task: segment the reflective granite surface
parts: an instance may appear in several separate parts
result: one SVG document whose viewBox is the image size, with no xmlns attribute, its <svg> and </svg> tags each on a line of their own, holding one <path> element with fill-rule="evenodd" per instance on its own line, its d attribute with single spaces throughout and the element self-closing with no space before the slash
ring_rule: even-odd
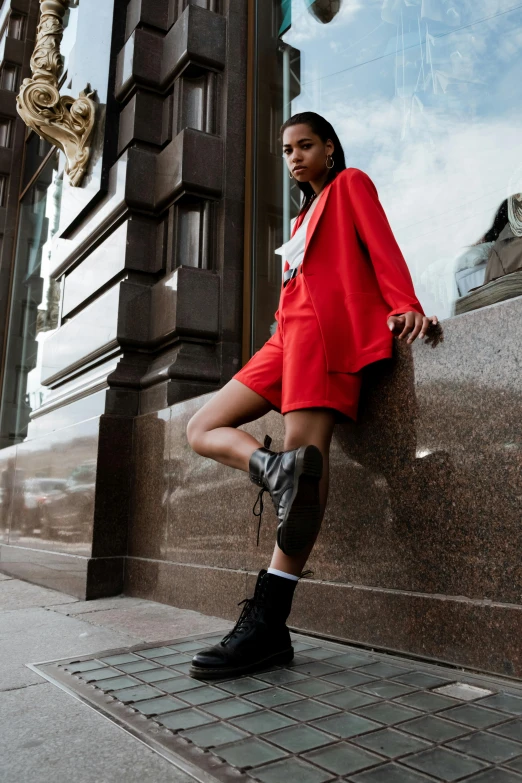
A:
<svg viewBox="0 0 522 783">
<path fill-rule="evenodd" d="M 126 524 L 128 509 L 121 500 L 122 477 L 128 476 L 128 468 L 121 469 L 121 455 L 128 453 L 125 428 L 132 428 L 129 420 L 96 416 L 83 422 L 49 432 L 45 436 L 29 440 L 0 452 L 1 491 L 0 514 L 0 571 L 84 598 L 120 592 L 126 541 Z M 111 442 L 114 453 L 107 458 L 107 439 Z M 101 478 L 97 473 L 101 468 L 104 474 Z"/>
<path fill-rule="evenodd" d="M 87 557 L 91 552 L 99 420 L 95 418 L 78 425 L 64 428 L 48 434 L 45 438 L 29 440 L 16 446 L 16 469 L 12 485 L 8 543 L 15 546 L 50 550 Z"/>
</svg>

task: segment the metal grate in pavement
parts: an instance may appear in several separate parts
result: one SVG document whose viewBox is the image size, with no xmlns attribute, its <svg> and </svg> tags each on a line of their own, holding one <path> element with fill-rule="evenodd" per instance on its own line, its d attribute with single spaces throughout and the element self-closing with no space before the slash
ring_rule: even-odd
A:
<svg viewBox="0 0 522 783">
<path fill-rule="evenodd" d="M 187 676 L 193 653 L 222 638 L 208 635 L 99 653 L 81 658 L 33 664 L 32 669 L 114 721 L 203 783 L 261 782 L 266 783 L 324 783 L 341 780 L 356 783 L 427 783 L 435 781 L 464 781 L 471 783 L 522 783 L 522 682 L 475 674 L 292 633 L 295 657 L 291 664 L 270 668 L 253 675 L 206 683 Z"/>
</svg>

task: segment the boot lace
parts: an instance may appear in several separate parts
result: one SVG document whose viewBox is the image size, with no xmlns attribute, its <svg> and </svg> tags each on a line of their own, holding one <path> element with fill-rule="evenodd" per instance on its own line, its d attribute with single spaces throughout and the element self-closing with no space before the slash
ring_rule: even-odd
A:
<svg viewBox="0 0 522 783">
<path fill-rule="evenodd" d="M 263 495 L 268 489 L 265 485 L 260 491 L 256 500 L 254 504 L 253 511 L 254 516 L 258 516 L 259 520 L 257 532 L 257 541 L 256 546 L 259 546 L 259 541 L 260 531 L 262 520 L 262 515 L 264 508 Z M 263 444 L 264 448 L 270 449 L 272 442 L 272 438 L 266 433 Z M 260 508 L 259 512 L 258 514 L 255 509 L 259 502 Z"/>
<path fill-rule="evenodd" d="M 267 491 L 267 487 L 263 487 L 260 491 L 254 504 L 253 509 L 253 514 L 259 518 L 257 533 L 257 541 L 256 546 L 259 546 L 259 542 L 260 530 L 262 519 L 262 514 L 264 509 L 263 494 Z M 256 507 L 259 502 L 260 508 L 259 512 L 256 512 Z"/>
<path fill-rule="evenodd" d="M 246 623 L 250 616 L 254 607 L 258 604 L 254 598 L 248 598 L 238 603 L 238 606 L 245 604 L 238 620 L 232 630 L 225 635 L 221 641 L 222 645 L 226 644 L 233 636 L 237 634 Z"/>
</svg>

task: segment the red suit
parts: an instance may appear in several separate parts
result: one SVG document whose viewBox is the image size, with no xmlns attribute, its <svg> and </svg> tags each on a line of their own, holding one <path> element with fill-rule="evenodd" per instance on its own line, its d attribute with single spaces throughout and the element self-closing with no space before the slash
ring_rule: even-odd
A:
<svg viewBox="0 0 522 783">
<path fill-rule="evenodd" d="M 413 310 L 425 315 L 415 293 L 410 273 L 379 200 L 376 188 L 368 175 L 356 168 L 347 168 L 325 187 L 307 226 L 305 251 L 302 270 L 321 330 L 328 372 L 356 372 L 366 364 L 392 356 L 393 337 L 387 325 L 387 317 Z M 294 224 L 294 232 L 303 218 L 303 213 Z"/>
<path fill-rule="evenodd" d="M 388 316 L 414 310 L 424 314 L 415 294 L 410 274 L 378 198 L 377 192 L 369 177 L 357 168 L 342 170 L 323 190 L 306 227 L 304 256 L 297 275 L 282 286 L 278 309 L 275 315 L 278 325 L 274 334 L 234 377 L 270 402 L 272 406 L 283 414 L 306 408 L 329 408 L 336 411 L 336 421 L 348 417 L 356 420 L 362 378 L 361 367 L 392 355 L 393 336 L 387 325 Z M 304 218 L 304 212 L 293 226 L 293 234 Z"/>
</svg>

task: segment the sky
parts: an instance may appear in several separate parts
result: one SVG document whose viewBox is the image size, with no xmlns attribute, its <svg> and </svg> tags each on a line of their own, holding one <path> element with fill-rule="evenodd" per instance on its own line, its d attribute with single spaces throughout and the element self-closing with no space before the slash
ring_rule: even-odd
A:
<svg viewBox="0 0 522 783">
<path fill-rule="evenodd" d="M 393 230 L 409 266 L 418 295 L 427 313 L 444 318 L 452 314 L 457 291 L 454 276 L 459 256 L 489 228 L 500 203 L 513 191 L 513 172 L 521 168 L 520 131 L 522 108 L 522 80 L 519 73 L 522 44 L 522 4 L 507 0 L 368 0 L 344 0 L 337 16 L 328 24 L 322 24 L 308 11 L 304 0 L 292 0 L 292 25 L 281 39 L 301 51 L 301 86 L 299 96 L 292 102 L 291 113 L 313 109 L 327 118 L 336 129 L 344 149 L 347 165 L 363 169 L 373 179 Z"/>
</svg>

